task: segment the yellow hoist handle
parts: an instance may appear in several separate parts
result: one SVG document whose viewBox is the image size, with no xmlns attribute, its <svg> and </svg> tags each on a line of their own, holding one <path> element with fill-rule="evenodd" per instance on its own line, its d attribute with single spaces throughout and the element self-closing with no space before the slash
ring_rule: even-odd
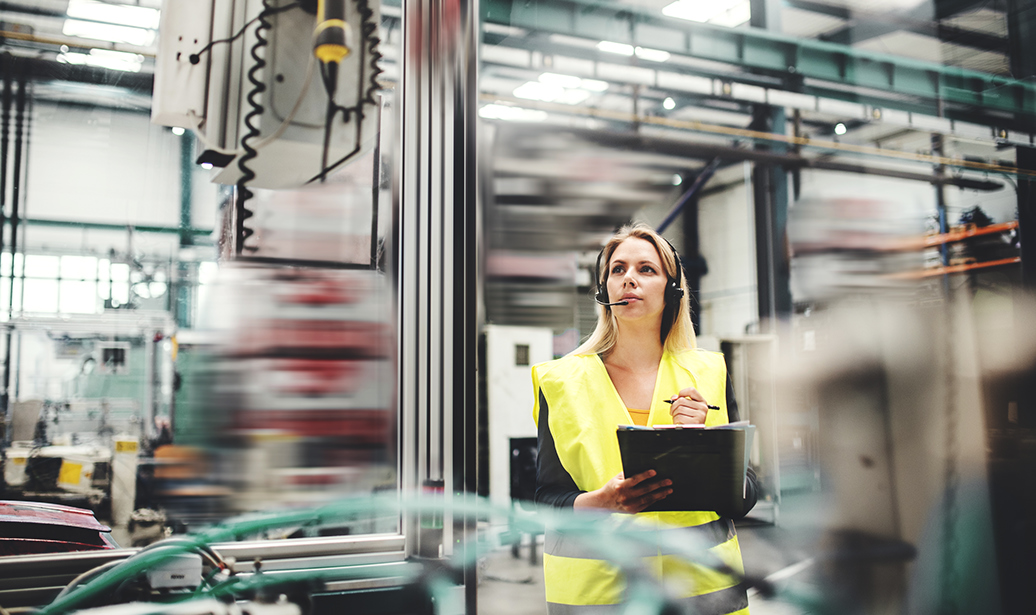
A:
<svg viewBox="0 0 1036 615">
<path fill-rule="evenodd" d="M 323 63 L 339 63 L 350 54 L 351 30 L 345 19 L 345 0 L 318 0 L 317 25 L 314 34 L 314 53 L 317 59 Z"/>
</svg>

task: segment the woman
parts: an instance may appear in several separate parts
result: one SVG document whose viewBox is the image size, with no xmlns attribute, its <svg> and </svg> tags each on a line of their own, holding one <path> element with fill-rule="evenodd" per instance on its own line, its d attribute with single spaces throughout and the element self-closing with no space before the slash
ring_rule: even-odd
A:
<svg viewBox="0 0 1036 615">
<path fill-rule="evenodd" d="M 626 226 L 610 239 L 598 259 L 597 302 L 601 305 L 596 329 L 586 342 L 564 358 L 534 366 L 532 374 L 537 399 L 534 411 L 539 435 L 537 503 L 563 508 L 590 509 L 633 514 L 636 525 L 658 532 L 658 545 L 666 545 L 666 533 L 695 531 L 732 570 L 744 572 L 737 538 L 730 520 L 708 511 L 640 512 L 670 494 L 669 481 L 651 481 L 654 471 L 624 478 L 615 433 L 618 424 L 722 424 L 739 419 L 722 354 L 697 350 L 678 255 L 667 241 L 645 225 Z M 574 545 L 547 532 L 543 559 L 549 613 L 610 612 L 624 601 L 625 581 L 620 571 L 586 545 Z M 666 554 L 661 547 L 656 556 L 645 558 L 645 566 L 660 579 L 681 606 L 695 613 L 748 613 L 746 592 L 731 575 Z M 752 473 L 744 513 L 755 504 L 756 492 Z"/>
</svg>

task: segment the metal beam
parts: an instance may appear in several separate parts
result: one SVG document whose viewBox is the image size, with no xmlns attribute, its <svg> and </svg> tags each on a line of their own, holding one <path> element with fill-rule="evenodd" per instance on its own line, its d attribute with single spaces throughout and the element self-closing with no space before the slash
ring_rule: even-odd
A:
<svg viewBox="0 0 1036 615">
<path fill-rule="evenodd" d="M 872 97 L 880 97 L 887 108 L 909 110 L 909 105 L 921 101 L 933 107 L 955 105 L 1010 113 L 1019 118 L 1036 118 L 1036 84 L 979 72 L 866 51 L 822 41 L 804 40 L 751 28 L 730 29 L 670 18 L 636 7 L 598 4 L 585 0 L 485 0 L 481 3 L 484 22 L 553 34 L 560 34 L 592 40 L 605 40 L 662 50 L 700 59 L 722 62 L 785 79 L 788 89 L 797 89 L 803 78 L 825 83 L 832 87 L 865 88 Z M 983 114 L 991 125 L 998 125 L 994 116 Z"/>
<path fill-rule="evenodd" d="M 936 38 L 941 41 L 998 53 L 1007 53 L 1007 38 L 939 22 L 932 17 L 930 6 L 923 4 L 907 12 L 875 13 L 832 6 L 808 0 L 787 0 L 787 6 L 840 18 L 851 22 L 837 30 L 818 36 L 820 40 L 846 45 L 857 43 L 898 31 L 906 31 Z"/>
<path fill-rule="evenodd" d="M 153 89 L 154 74 L 146 73 L 133 73 L 83 65 L 75 65 L 39 58 L 10 55 L 12 64 L 23 67 L 28 78 L 33 81 L 63 81 L 122 88 L 135 93 L 150 95 Z M 0 36 L 0 44 L 5 40 Z"/>
<path fill-rule="evenodd" d="M 20 221 L 29 226 L 40 226 L 102 230 L 121 231 L 132 230 L 138 232 L 173 234 L 181 235 L 186 232 L 195 237 L 204 237 L 212 234 L 212 229 L 188 228 L 165 226 L 105 223 L 65 220 L 29 218 Z"/>
<path fill-rule="evenodd" d="M 862 174 L 930 183 L 934 185 L 943 185 L 978 191 L 997 191 L 1003 189 L 1004 184 L 998 181 L 955 176 L 951 173 L 941 177 L 931 173 L 914 172 L 842 162 L 820 158 L 809 158 L 796 154 L 716 144 L 708 142 L 645 136 L 638 134 L 566 127 L 561 130 L 567 133 L 575 134 L 588 141 L 618 149 L 656 153 L 694 159 L 704 159 L 719 158 L 725 161 L 740 161 L 747 160 L 758 163 L 782 166 L 788 169 L 805 168 Z"/>
</svg>

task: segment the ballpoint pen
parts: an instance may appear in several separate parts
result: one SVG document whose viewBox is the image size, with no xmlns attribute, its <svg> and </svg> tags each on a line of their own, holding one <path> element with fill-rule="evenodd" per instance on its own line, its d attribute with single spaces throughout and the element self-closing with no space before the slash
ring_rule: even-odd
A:
<svg viewBox="0 0 1036 615">
<path fill-rule="evenodd" d="M 719 410 L 720 408 L 721 407 L 715 405 L 707 404 L 707 408 L 710 409 L 715 410 Z M 674 400 L 670 400 L 668 399 L 663 401 L 668 404 L 672 404 Z"/>
</svg>

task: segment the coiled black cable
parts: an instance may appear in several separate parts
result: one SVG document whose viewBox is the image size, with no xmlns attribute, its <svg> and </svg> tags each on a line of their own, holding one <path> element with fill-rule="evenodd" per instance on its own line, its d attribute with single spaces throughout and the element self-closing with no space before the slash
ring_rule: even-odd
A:
<svg viewBox="0 0 1036 615">
<path fill-rule="evenodd" d="M 245 250 L 256 251 L 255 246 L 245 246 L 245 241 L 254 234 L 253 230 L 244 223 L 254 214 L 244 205 L 255 195 L 246 185 L 257 176 L 246 164 L 258 156 L 258 152 L 250 143 L 260 136 L 261 132 L 256 120 L 265 112 L 259 98 L 267 89 L 265 83 L 259 79 L 259 74 L 266 65 L 266 61 L 259 51 L 269 45 L 264 33 L 273 26 L 268 20 L 270 8 L 268 0 L 262 0 L 262 10 L 258 17 L 258 25 L 256 29 L 256 42 L 249 51 L 254 63 L 247 73 L 247 78 L 252 87 L 245 98 L 251 108 L 244 118 L 246 132 L 241 141 L 241 147 L 245 152 L 237 158 L 237 165 L 241 175 L 236 184 L 237 192 L 235 202 L 235 255 L 241 255 Z"/>
<path fill-rule="evenodd" d="M 370 61 L 371 72 L 368 87 L 361 102 L 373 105 L 377 104 L 373 94 L 380 88 L 377 82 L 377 77 L 385 71 L 378 65 L 378 61 L 383 57 L 378 48 L 381 41 L 376 35 L 378 24 L 373 21 L 373 11 L 369 6 L 369 0 L 358 0 L 357 9 L 361 17 L 361 32 L 366 49 L 370 56 Z M 361 110 L 360 115 L 363 115 Z"/>
</svg>

